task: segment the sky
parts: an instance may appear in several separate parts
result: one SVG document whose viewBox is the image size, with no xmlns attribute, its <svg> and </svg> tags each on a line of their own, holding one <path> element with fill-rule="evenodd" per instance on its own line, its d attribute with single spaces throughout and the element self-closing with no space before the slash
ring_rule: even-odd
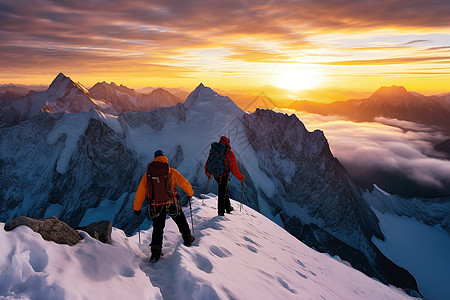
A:
<svg viewBox="0 0 450 300">
<path fill-rule="evenodd" d="M 297 92 L 314 89 L 337 89 L 373 92 L 381 86 L 402 85 L 409 90 L 430 94 L 449 92 L 450 68 L 450 5 L 448 0 L 381 0 L 347 0 L 253 1 L 249 0 L 205 1 L 192 0 L 136 1 L 113 0 L 75 1 L 25 0 L 1 0 L 0 8 L 0 84 L 14 83 L 27 84 L 49 84 L 61 72 L 88 87 L 100 81 L 115 82 L 134 88 L 150 86 L 181 87 L 192 89 L 201 82 L 214 88 L 229 89 L 256 88 L 271 85 Z"/>
</svg>

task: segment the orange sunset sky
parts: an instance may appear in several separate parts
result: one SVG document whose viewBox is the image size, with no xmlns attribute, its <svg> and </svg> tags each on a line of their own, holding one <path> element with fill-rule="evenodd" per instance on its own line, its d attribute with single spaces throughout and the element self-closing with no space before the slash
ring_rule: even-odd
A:
<svg viewBox="0 0 450 300">
<path fill-rule="evenodd" d="M 98 0 L 86 1 L 0 0 L 0 84 L 50 84 L 59 71 L 88 87 L 100 81 L 113 82 L 135 88 L 154 86 L 195 88 L 200 82 L 213 88 L 224 89 L 247 89 L 271 85 L 296 91 L 312 89 L 337 89 L 372 92 L 384 85 L 403 85 L 409 90 L 428 94 L 450 92 L 450 2 L 446 0 L 392 0 L 376 1 L 372 0 L 236 1 L 184 1 L 178 0 L 150 1 Z"/>
</svg>

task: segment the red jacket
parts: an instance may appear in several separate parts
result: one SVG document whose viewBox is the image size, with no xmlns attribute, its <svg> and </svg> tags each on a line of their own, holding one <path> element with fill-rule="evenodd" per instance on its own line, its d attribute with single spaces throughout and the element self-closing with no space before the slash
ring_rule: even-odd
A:
<svg viewBox="0 0 450 300">
<path fill-rule="evenodd" d="M 225 164 L 227 172 L 227 176 L 228 175 L 230 171 L 231 171 L 236 178 L 240 180 L 244 178 L 244 176 L 240 173 L 234 152 L 231 150 L 230 141 L 226 136 L 222 136 L 219 141 L 219 143 L 226 145 L 229 149 L 225 158 Z M 211 175 L 207 170 L 207 163 L 205 163 L 205 174 L 206 174 L 209 179 Z"/>
</svg>

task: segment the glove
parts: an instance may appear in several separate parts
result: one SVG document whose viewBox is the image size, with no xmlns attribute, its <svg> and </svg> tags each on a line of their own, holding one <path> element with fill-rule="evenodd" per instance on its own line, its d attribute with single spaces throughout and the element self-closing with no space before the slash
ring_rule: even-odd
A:
<svg viewBox="0 0 450 300">
<path fill-rule="evenodd" d="M 141 211 L 139 210 L 134 210 L 134 212 L 138 217 L 141 213 Z"/>
<path fill-rule="evenodd" d="M 243 181 L 244 183 L 245 177 L 243 174 L 242 177 L 239 179 L 242 183 Z"/>
</svg>

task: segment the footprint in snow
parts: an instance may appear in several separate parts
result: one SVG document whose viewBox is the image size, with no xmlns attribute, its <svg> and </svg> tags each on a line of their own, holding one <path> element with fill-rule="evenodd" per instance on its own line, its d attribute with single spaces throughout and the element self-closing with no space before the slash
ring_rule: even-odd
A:
<svg viewBox="0 0 450 300">
<path fill-rule="evenodd" d="M 238 243 L 235 244 L 238 245 L 240 247 L 245 247 L 249 250 L 254 253 L 258 253 L 258 250 L 254 247 L 251 245 L 246 245 Z"/>
<path fill-rule="evenodd" d="M 301 261 L 297 259 L 295 262 L 304 268 L 306 268 L 306 267 Z"/>
<path fill-rule="evenodd" d="M 278 277 L 278 282 L 285 288 L 290 292 L 294 294 L 298 294 L 297 293 L 294 289 L 291 289 L 286 281 L 284 281 L 284 279 L 280 277 Z"/>
<path fill-rule="evenodd" d="M 197 268 L 206 273 L 211 273 L 213 268 L 213 266 L 210 260 L 207 258 L 199 254 L 197 254 L 196 257 L 196 264 Z"/>
<path fill-rule="evenodd" d="M 221 258 L 227 257 L 232 255 L 226 248 L 214 246 L 211 246 L 209 249 L 211 253 Z"/>
<path fill-rule="evenodd" d="M 128 277 L 133 277 L 135 274 L 134 270 L 133 270 L 130 268 L 126 266 L 122 266 L 119 271 L 119 273 L 121 276 Z"/>
<path fill-rule="evenodd" d="M 308 277 L 304 274 L 299 271 L 295 271 L 297 272 L 297 274 L 306 279 L 308 279 Z"/>
<path fill-rule="evenodd" d="M 247 245 L 247 247 L 250 251 L 254 253 L 258 253 L 258 250 L 254 247 L 250 245 Z"/>
<path fill-rule="evenodd" d="M 249 238 L 244 236 L 245 237 L 243 237 L 245 241 L 246 239 L 246 241 L 251 243 L 258 247 L 262 247 L 257 243 L 253 241 L 253 240 Z"/>
</svg>

